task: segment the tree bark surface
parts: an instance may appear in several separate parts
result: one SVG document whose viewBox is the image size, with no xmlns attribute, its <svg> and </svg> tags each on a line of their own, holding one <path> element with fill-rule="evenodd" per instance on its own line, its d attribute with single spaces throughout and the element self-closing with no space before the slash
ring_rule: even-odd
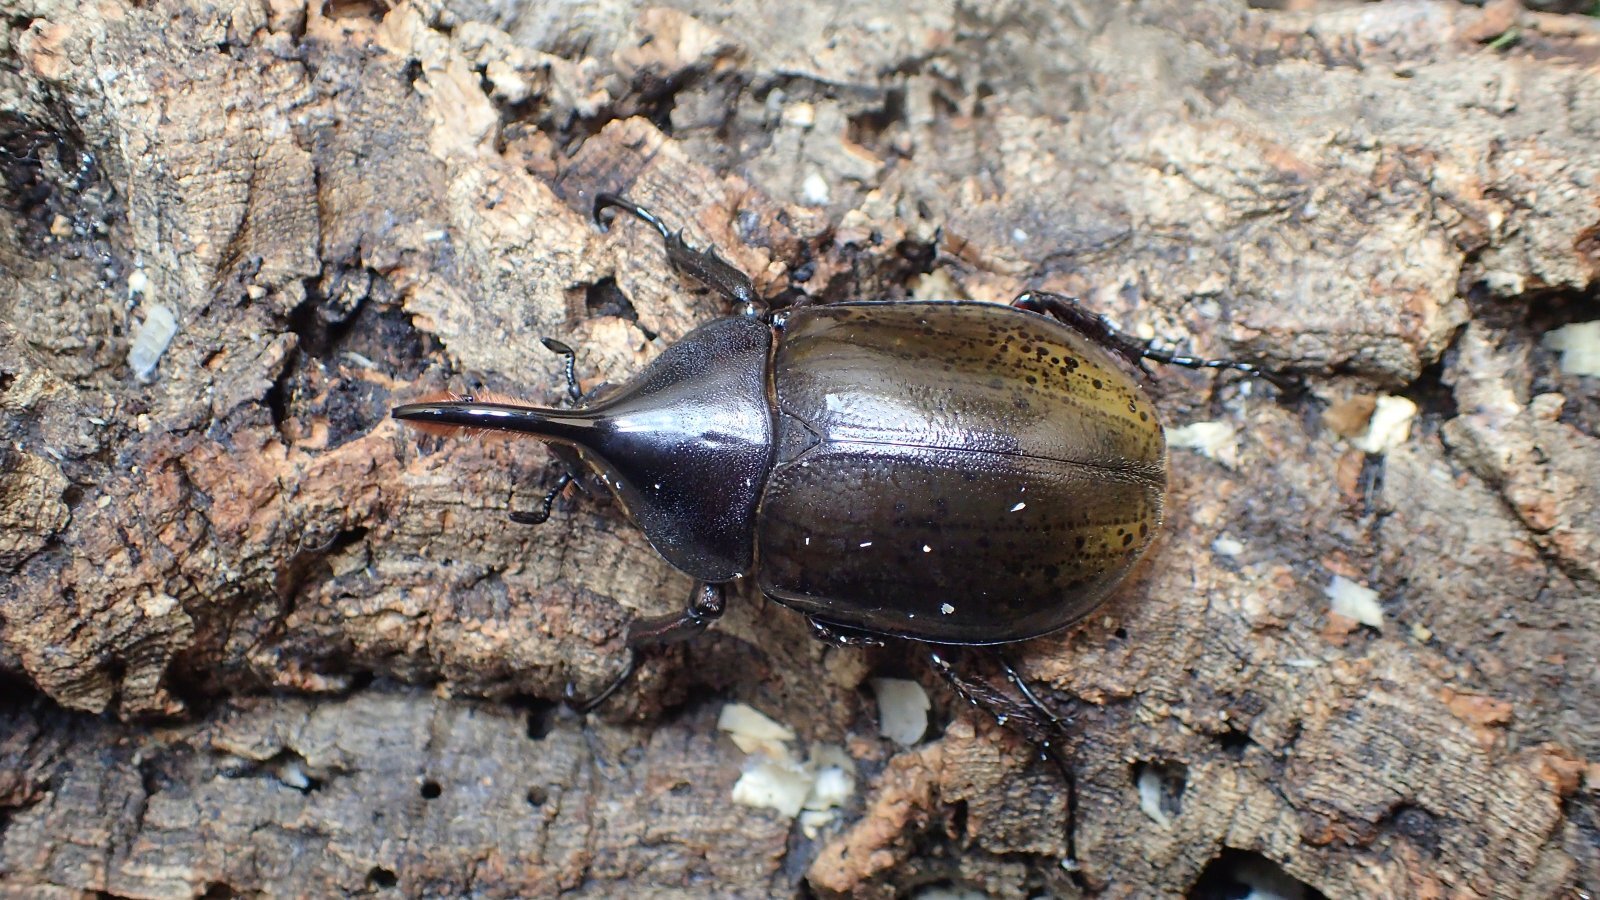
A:
<svg viewBox="0 0 1600 900">
<path fill-rule="evenodd" d="M 1594 19 L 1429 1 L 1262 11 L 1232 2 L 1132 2 L 584 3 L 0 0 L 0 895 L 164 897 L 258 895 L 894 896 L 939 884 L 997 896 L 1214 896 L 1227 882 L 1298 883 L 1329 897 L 1589 897 L 1600 878 L 1600 390 L 1544 336 L 1600 314 L 1600 29 Z M 1004 302 L 1028 287 L 1073 293 L 1135 333 L 1300 373 L 1300 395 L 1235 376 L 1161 369 L 1150 383 L 1173 439 L 1168 527 L 1147 564 L 1088 622 L 1010 654 L 1044 699 L 1070 718 L 1075 817 L 1059 774 L 1018 737 L 943 692 L 914 648 L 833 649 L 811 641 L 801 618 L 744 591 L 704 638 L 646 658 L 637 680 L 587 719 L 559 707 L 564 684 L 592 690 L 616 672 L 629 619 L 681 609 L 692 588 L 611 505 L 571 495 L 541 528 L 509 525 L 555 482 L 550 456 L 535 442 L 419 437 L 388 418 L 390 406 L 442 391 L 495 391 L 553 404 L 563 396 L 561 362 L 539 339 L 571 343 L 585 387 L 619 381 L 725 305 L 668 269 L 656 233 L 631 219 L 603 233 L 588 218 L 599 191 L 621 192 L 743 268 L 775 302 L 942 296 Z M 729 701 L 746 702 L 797 732 L 794 748 L 835 743 L 853 759 L 856 794 L 815 828 L 730 799 L 747 758 L 716 726 Z M 879 737 L 871 677 L 921 676 L 936 707 L 927 739 L 906 749 Z M 1369 453 L 1356 441 L 1391 395 L 1417 405 L 1409 436 Z M 1327 594 L 1339 578 L 1376 593 L 1336 613 Z"/>
</svg>

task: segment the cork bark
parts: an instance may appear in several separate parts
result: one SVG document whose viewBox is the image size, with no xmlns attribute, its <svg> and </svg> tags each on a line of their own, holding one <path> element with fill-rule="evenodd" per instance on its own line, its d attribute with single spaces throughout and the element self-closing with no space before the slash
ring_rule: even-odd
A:
<svg viewBox="0 0 1600 900">
<path fill-rule="evenodd" d="M 0 894 L 13 896 L 382 895 L 895 896 L 939 884 L 998 896 L 1211 896 L 1261 878 L 1329 897 L 1585 897 L 1600 885 L 1600 397 L 1595 377 L 1567 372 L 1543 335 L 1600 313 L 1600 28 L 1594 18 L 1427 1 L 1249 10 L 1241 3 L 733 3 L 229 2 L 0 0 Z M 729 310 L 666 267 L 656 234 L 633 222 L 602 233 L 587 217 L 596 192 L 621 191 L 745 269 L 773 302 L 942 296 L 1004 302 L 1027 287 L 1070 292 L 1137 333 L 1298 373 L 1298 395 L 1232 375 L 1161 369 L 1150 386 L 1170 429 L 1206 422 L 1204 448 L 1172 448 L 1169 525 L 1147 566 L 1085 624 L 1011 652 L 1042 698 L 1070 718 L 1078 872 L 1062 867 L 1069 825 L 1062 779 L 1020 738 L 945 694 L 912 647 L 833 649 L 811 641 L 800 617 L 739 590 L 724 621 L 701 640 L 648 657 L 636 682 L 587 719 L 559 707 L 563 685 L 599 686 L 618 668 L 628 620 L 681 608 L 692 588 L 610 504 L 572 495 L 537 529 L 507 523 L 555 482 L 548 453 L 534 442 L 419 438 L 386 417 L 391 405 L 441 391 L 493 390 L 551 404 L 562 396 L 561 364 L 541 336 L 577 346 L 583 383 L 618 382 L 691 328 Z M 730 802 L 745 757 L 715 728 L 719 708 L 737 699 L 856 760 L 856 797 L 814 835 L 776 812 Z M 922 676 L 936 702 L 928 738 L 906 749 L 879 738 L 869 677 Z M 1420 409 L 1407 438 L 1374 454 L 1352 444 L 1378 394 L 1406 397 Z M 1325 592 L 1337 575 L 1376 591 L 1377 615 L 1335 614 Z"/>
</svg>

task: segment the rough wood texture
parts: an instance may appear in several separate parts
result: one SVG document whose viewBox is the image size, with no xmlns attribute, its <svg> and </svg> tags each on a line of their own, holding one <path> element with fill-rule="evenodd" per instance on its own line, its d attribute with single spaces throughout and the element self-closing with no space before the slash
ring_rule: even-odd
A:
<svg viewBox="0 0 1600 900">
<path fill-rule="evenodd" d="M 1327 897 L 1557 897 L 1600 891 L 1600 404 L 1594 379 L 1563 374 L 1539 337 L 1553 326 L 1600 316 L 1600 32 L 1594 20 L 1414 1 L 1269 13 L 1233 3 L 813 3 L 459 3 L 2 1 L 0 25 L 0 823 L 0 893 L 20 896 L 375 893 L 519 895 L 893 895 L 928 883 L 957 883 L 1001 895 L 1203 896 L 1267 860 Z M 555 400 L 560 366 L 539 337 L 571 341 L 590 383 L 621 378 L 719 307 L 670 273 L 648 228 L 596 231 L 585 214 L 598 190 L 623 190 L 754 274 L 768 297 L 961 296 L 1002 301 L 1027 285 L 1076 293 L 1137 331 L 1304 370 L 1310 393 L 1292 400 L 1238 379 L 1164 370 L 1155 385 L 1170 424 L 1223 423 L 1210 454 L 1173 450 L 1172 521 L 1149 566 L 1088 624 L 1020 651 L 1018 663 L 1074 721 L 1079 875 L 1062 871 L 1066 809 L 1057 775 L 1012 736 L 937 692 L 940 729 L 907 752 L 878 739 L 868 675 L 917 670 L 915 653 L 823 650 L 795 617 L 745 596 L 707 638 L 650 660 L 636 685 L 587 722 L 555 710 L 563 683 L 596 686 L 614 670 L 626 620 L 680 607 L 690 589 L 612 509 L 581 498 L 537 530 L 507 526 L 550 483 L 536 445 L 414 438 L 385 417 L 392 402 L 477 385 Z M 734 697 L 852 753 L 863 777 L 855 806 L 812 840 L 775 813 L 729 803 L 742 756 L 714 728 L 717 706 Z M 1384 391 L 1421 405 L 1410 439 L 1379 458 L 1355 450 L 1320 413 Z M 1323 590 L 1339 574 L 1379 592 L 1381 628 L 1332 614 Z M 129 368 L 129 348 L 161 307 L 178 327 L 148 382 Z"/>
</svg>

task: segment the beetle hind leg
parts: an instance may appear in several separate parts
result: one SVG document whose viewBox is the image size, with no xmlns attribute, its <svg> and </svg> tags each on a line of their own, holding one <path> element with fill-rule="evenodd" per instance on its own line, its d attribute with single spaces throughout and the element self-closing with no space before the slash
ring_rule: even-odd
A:
<svg viewBox="0 0 1600 900">
<path fill-rule="evenodd" d="M 1011 682 L 1023 696 L 1022 701 L 1008 695 L 985 679 L 963 672 L 957 661 L 944 651 L 937 650 L 930 653 L 929 660 L 934 669 L 957 694 L 994 717 L 997 722 L 1045 750 L 1056 747 L 1066 737 L 1067 723 L 1042 703 L 1009 664 L 1002 659 L 1001 664 Z"/>
<path fill-rule="evenodd" d="M 1067 724 L 1050 708 L 1039 699 L 1022 676 L 1016 671 L 1008 659 L 1002 654 L 995 654 L 1008 680 L 1024 698 L 1032 709 L 1047 721 L 1053 733 L 1064 736 Z"/>
<path fill-rule="evenodd" d="M 629 623 L 627 631 L 627 660 L 621 672 L 595 696 L 580 699 L 574 684 L 568 684 L 564 692 L 564 703 L 577 714 L 586 714 L 599 706 L 630 680 L 637 670 L 638 657 L 642 651 L 689 640 L 702 633 L 723 614 L 725 607 L 725 586 L 720 584 L 703 583 L 697 586 L 685 611 L 681 613 L 635 619 Z"/>
<path fill-rule="evenodd" d="M 993 717 L 998 724 L 1029 741 L 1057 768 L 1066 787 L 1066 813 L 1067 821 L 1065 839 L 1067 855 L 1062 864 L 1066 870 L 1076 873 L 1079 869 L 1076 850 L 1077 784 L 1076 777 L 1064 753 L 1068 724 L 1040 700 L 1020 675 L 1002 655 L 994 654 L 1010 682 L 1022 696 L 1022 700 L 1009 696 L 985 679 L 964 673 L 944 649 L 929 652 L 929 663 L 956 694 Z"/>
<path fill-rule="evenodd" d="M 674 268 L 692 277 L 718 293 L 740 309 L 744 315 L 755 317 L 765 314 L 767 304 L 755 292 L 751 278 L 718 255 L 713 246 L 701 251 L 690 246 L 684 238 L 682 229 L 674 233 L 654 213 L 617 195 L 602 192 L 596 196 L 592 214 L 595 221 L 602 228 L 606 227 L 605 210 L 615 208 L 629 213 L 655 228 L 664 240 L 669 261 Z"/>
<path fill-rule="evenodd" d="M 1291 382 L 1280 375 L 1253 363 L 1221 358 L 1204 358 L 1178 354 L 1171 350 L 1155 346 L 1155 342 L 1135 338 L 1123 331 L 1108 318 L 1085 309 L 1075 298 L 1048 292 L 1028 291 L 1016 297 L 1011 303 L 1012 307 L 1052 317 L 1118 353 L 1142 371 L 1149 374 L 1144 360 L 1196 369 L 1227 369 L 1261 377 L 1280 387 L 1291 387 Z"/>
</svg>

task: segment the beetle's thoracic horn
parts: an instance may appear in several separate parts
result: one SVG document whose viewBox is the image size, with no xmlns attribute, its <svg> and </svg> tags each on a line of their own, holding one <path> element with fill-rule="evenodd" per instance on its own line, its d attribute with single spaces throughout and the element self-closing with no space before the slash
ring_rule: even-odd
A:
<svg viewBox="0 0 1600 900">
<path fill-rule="evenodd" d="M 537 407 L 498 397 L 414 403 L 394 408 L 393 416 L 430 431 L 454 428 L 517 433 L 574 447 L 581 462 L 603 482 L 663 556 L 676 567 L 705 582 L 721 583 L 748 573 L 753 561 L 755 510 L 771 466 L 773 425 L 767 368 L 772 338 L 770 327 L 757 319 L 730 317 L 702 326 L 668 349 L 629 381 L 572 410 Z"/>
<path fill-rule="evenodd" d="M 479 401 L 468 398 L 459 400 L 407 404 L 394 408 L 392 416 L 427 430 L 452 427 L 513 432 L 541 439 L 583 445 L 591 440 L 600 419 L 593 411 L 546 408 L 507 403 Z"/>
</svg>

